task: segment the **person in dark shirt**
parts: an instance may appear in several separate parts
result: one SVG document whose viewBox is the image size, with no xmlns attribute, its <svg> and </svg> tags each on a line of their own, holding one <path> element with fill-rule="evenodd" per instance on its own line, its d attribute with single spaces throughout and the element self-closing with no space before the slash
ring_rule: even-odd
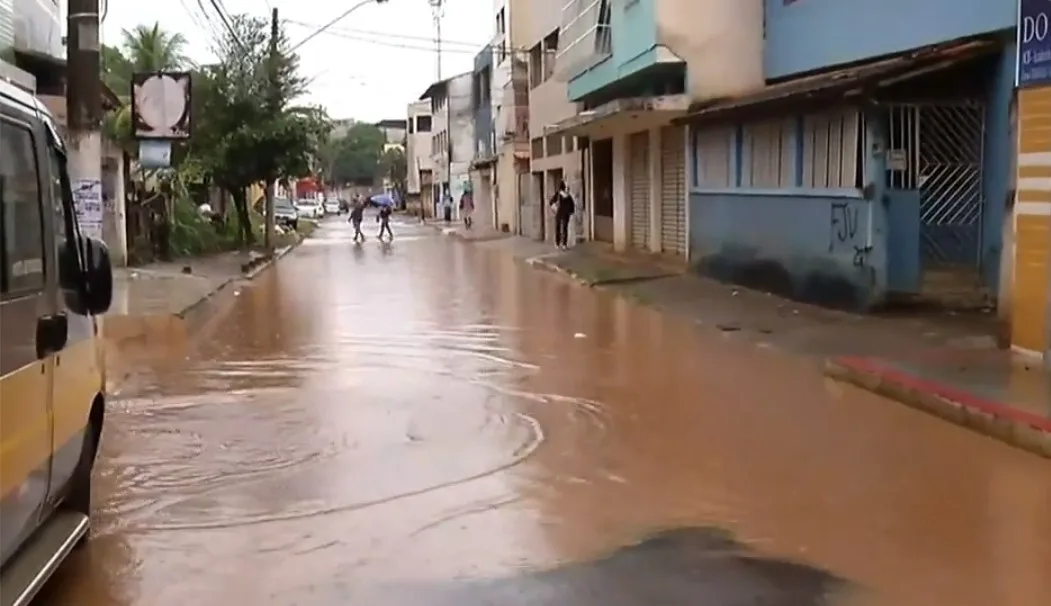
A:
<svg viewBox="0 0 1051 606">
<path fill-rule="evenodd" d="M 356 243 L 365 241 L 365 237 L 361 229 L 365 207 L 365 203 L 359 198 L 352 203 L 349 215 L 348 220 L 353 226 L 355 231 L 354 236 L 354 242 Z"/>
<path fill-rule="evenodd" d="M 569 225 L 571 218 L 575 211 L 575 202 L 565 182 L 561 181 L 558 190 L 551 200 L 551 206 L 555 213 L 555 232 L 556 246 L 564 250 L 568 248 L 568 237 Z"/>
<path fill-rule="evenodd" d="M 393 241 L 393 234 L 390 225 L 390 218 L 392 214 L 392 209 L 390 205 L 385 205 L 381 207 L 378 215 L 378 219 L 380 223 L 380 228 L 378 237 L 382 242 L 384 232 L 388 233 L 388 241 Z"/>
</svg>

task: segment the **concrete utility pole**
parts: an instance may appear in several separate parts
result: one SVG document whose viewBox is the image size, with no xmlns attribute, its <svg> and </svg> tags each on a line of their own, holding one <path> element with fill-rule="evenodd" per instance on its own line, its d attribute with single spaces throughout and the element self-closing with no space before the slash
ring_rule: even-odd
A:
<svg viewBox="0 0 1051 606">
<path fill-rule="evenodd" d="M 445 110 L 447 114 L 446 171 L 445 190 L 441 191 L 439 201 L 444 202 L 446 191 L 451 197 L 452 189 L 453 139 L 452 132 L 453 122 L 452 97 L 447 86 L 446 89 L 446 101 Z M 442 42 L 442 23 L 444 15 L 444 0 L 429 0 L 435 25 L 435 30 L 437 81 L 442 81 L 442 55 L 443 51 Z"/>
<path fill-rule="evenodd" d="M 84 235 L 102 239 L 102 134 L 101 130 L 102 116 L 99 27 L 100 11 L 99 0 L 69 0 L 67 16 L 67 49 L 66 92 L 69 150 L 69 170 L 78 212 L 87 217 L 97 217 L 99 221 L 81 225 Z M 97 204 L 98 208 L 86 209 L 85 204 Z"/>
<path fill-rule="evenodd" d="M 279 21 L 278 10 L 275 6 L 272 10 L 271 28 L 269 46 L 268 68 L 269 86 L 270 90 L 269 107 L 272 117 L 276 118 L 281 110 L 279 95 L 279 84 L 278 80 L 279 74 L 278 56 L 279 28 Z M 265 202 L 265 222 L 264 243 L 267 253 L 273 254 L 275 247 L 275 221 L 274 210 L 276 187 L 276 182 L 272 177 L 266 185 Z"/>
</svg>

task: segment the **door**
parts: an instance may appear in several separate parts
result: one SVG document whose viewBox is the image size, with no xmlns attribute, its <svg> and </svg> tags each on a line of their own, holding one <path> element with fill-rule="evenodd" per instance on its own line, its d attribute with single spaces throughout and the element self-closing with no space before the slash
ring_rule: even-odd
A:
<svg viewBox="0 0 1051 606">
<path fill-rule="evenodd" d="M 662 130 L 662 145 L 661 218 L 661 251 L 686 257 L 686 218 L 685 183 L 686 175 L 684 127 L 668 126 Z"/>
<path fill-rule="evenodd" d="M 592 190 L 594 198 L 594 239 L 599 241 L 612 243 L 614 238 L 613 215 L 613 144 L 612 139 L 601 139 L 591 141 L 591 161 L 593 180 Z"/>
<path fill-rule="evenodd" d="M 629 158 L 629 177 L 630 181 L 629 204 L 631 218 L 630 227 L 630 240 L 632 247 L 642 250 L 649 250 L 650 215 L 649 208 L 649 190 L 650 186 L 649 171 L 649 132 L 641 132 L 630 135 L 628 152 Z"/>
<path fill-rule="evenodd" d="M 982 174 L 985 107 L 977 101 L 951 104 L 937 103 L 919 105 L 917 109 L 918 131 L 918 149 L 921 232 L 921 252 L 925 270 L 933 268 L 956 268 L 978 273 L 981 262 L 981 229 L 983 210 L 983 187 Z"/>
<path fill-rule="evenodd" d="M 47 287 L 44 216 L 42 210 L 43 183 L 36 151 L 43 148 L 28 123 L 5 116 L 0 116 L 0 245 L 3 251 L 0 279 L 0 440 L 4 452 L 0 462 L 0 561 L 6 560 L 36 527 L 41 515 L 49 485 L 52 443 L 51 389 L 54 368 L 51 357 L 38 352 L 37 329 L 40 322 L 55 313 L 54 299 Z"/>
</svg>

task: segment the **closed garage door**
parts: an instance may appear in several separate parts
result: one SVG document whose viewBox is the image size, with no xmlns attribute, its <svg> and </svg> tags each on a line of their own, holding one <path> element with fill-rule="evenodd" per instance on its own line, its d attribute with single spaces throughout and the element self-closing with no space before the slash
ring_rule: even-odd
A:
<svg viewBox="0 0 1051 606">
<path fill-rule="evenodd" d="M 649 250 L 650 215 L 649 208 L 649 135 L 647 131 L 630 135 L 628 144 L 630 191 L 630 197 L 629 201 L 631 218 L 630 231 L 631 245 L 635 248 Z"/>
<path fill-rule="evenodd" d="M 684 128 L 672 126 L 665 128 L 662 133 L 662 165 L 661 202 L 661 243 L 662 251 L 680 255 L 686 255 L 686 236 L 685 171 Z"/>
</svg>

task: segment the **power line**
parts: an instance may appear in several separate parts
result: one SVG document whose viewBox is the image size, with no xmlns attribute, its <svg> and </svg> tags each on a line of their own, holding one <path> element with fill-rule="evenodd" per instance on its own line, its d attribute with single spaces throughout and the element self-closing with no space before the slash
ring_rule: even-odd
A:
<svg viewBox="0 0 1051 606">
<path fill-rule="evenodd" d="M 426 42 L 433 44 L 435 41 L 434 37 L 410 35 L 342 27 L 331 27 L 326 33 L 330 34 L 339 33 L 349 36 L 363 35 L 378 36 L 395 39 Z M 443 39 L 442 44 L 450 44 L 474 48 L 476 53 L 480 49 L 485 45 L 476 42 L 458 41 Z M 293 25 L 304 27 L 317 27 L 317 24 L 291 19 L 284 20 Z"/>
<path fill-rule="evenodd" d="M 465 55 L 476 55 L 485 47 L 477 47 L 473 49 L 442 48 L 440 51 L 433 46 L 414 45 L 342 33 L 339 31 L 325 31 L 325 35 L 336 37 L 347 40 L 373 44 L 380 46 L 433 53 L 451 53 Z M 512 49 L 504 46 L 503 49 L 507 54 L 520 53 L 525 53 L 528 49 Z M 502 49 L 498 46 L 491 49 L 491 53 L 495 55 Z"/>
</svg>

